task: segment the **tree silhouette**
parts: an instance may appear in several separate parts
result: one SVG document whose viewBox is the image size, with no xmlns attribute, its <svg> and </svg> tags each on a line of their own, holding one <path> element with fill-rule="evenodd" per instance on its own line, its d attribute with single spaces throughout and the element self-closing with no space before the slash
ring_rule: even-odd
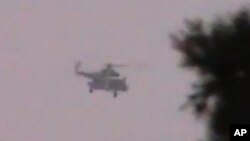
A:
<svg viewBox="0 0 250 141">
<path fill-rule="evenodd" d="M 195 88 L 194 94 L 190 95 L 189 99 L 194 105 L 197 114 L 201 114 L 209 108 L 208 103 L 209 98 L 216 97 L 217 100 L 214 106 L 214 110 L 210 116 L 208 131 L 209 131 L 209 140 L 214 141 L 229 141 L 229 124 L 250 124 L 250 44 L 250 18 L 248 9 L 243 8 L 227 19 L 220 19 L 216 20 L 206 27 L 202 20 L 187 21 L 187 30 L 181 33 L 181 36 L 172 35 L 171 37 L 174 42 L 174 47 L 182 54 L 183 58 L 182 64 L 184 68 L 193 68 L 197 70 L 200 80 L 197 84 L 194 84 Z"/>
</svg>

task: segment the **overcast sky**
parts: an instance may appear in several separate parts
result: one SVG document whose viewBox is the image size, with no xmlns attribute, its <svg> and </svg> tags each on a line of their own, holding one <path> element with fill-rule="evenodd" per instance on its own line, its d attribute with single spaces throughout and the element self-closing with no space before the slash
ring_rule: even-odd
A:
<svg viewBox="0 0 250 141">
<path fill-rule="evenodd" d="M 236 10 L 240 6 L 246 4 L 247 0 L 122 0 L 0 0 L 0 114 L 0 141 L 7 141 L 184 141 L 193 141 L 201 136 L 203 132 L 202 124 L 197 122 L 190 113 L 177 111 L 179 107 L 185 99 L 185 95 L 191 92 L 190 83 L 194 77 L 178 67 L 178 54 L 172 49 L 167 34 L 183 27 L 183 19 L 188 18 L 202 17 L 208 19 L 218 14 Z M 126 93 L 121 93 L 115 100 L 109 92 L 96 91 L 92 94 L 88 94 L 87 79 L 74 75 L 73 68 L 75 60 L 81 60 L 83 64 L 82 69 L 89 70 L 95 70 L 102 67 L 103 63 L 110 62 L 127 64 L 131 66 L 120 71 L 127 77 L 130 90 Z M 135 67 L 144 64 L 143 68 Z"/>
</svg>

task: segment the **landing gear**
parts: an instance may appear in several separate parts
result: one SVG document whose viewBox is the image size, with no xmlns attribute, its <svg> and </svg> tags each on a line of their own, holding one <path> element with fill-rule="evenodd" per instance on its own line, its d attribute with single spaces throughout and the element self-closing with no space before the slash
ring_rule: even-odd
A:
<svg viewBox="0 0 250 141">
<path fill-rule="evenodd" d="M 91 89 L 90 87 L 89 92 L 92 93 L 93 91 L 92 87 Z"/>
<path fill-rule="evenodd" d="M 115 99 L 117 97 L 118 93 L 117 91 L 114 91 L 114 95 L 113 95 Z"/>
</svg>

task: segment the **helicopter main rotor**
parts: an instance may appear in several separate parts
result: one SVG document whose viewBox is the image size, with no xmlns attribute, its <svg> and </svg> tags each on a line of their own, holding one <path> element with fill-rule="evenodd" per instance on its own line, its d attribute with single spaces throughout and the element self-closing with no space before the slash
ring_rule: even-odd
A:
<svg viewBox="0 0 250 141">
<path fill-rule="evenodd" d="M 111 68 L 120 67 L 127 67 L 129 65 L 122 64 L 118 64 L 106 63 L 105 66 L 110 68 L 113 67 Z"/>
</svg>

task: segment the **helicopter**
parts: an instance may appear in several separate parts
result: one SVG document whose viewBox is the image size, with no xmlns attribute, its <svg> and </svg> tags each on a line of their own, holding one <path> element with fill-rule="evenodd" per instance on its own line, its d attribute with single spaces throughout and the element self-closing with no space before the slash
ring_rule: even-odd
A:
<svg viewBox="0 0 250 141">
<path fill-rule="evenodd" d="M 128 90 L 128 86 L 126 81 L 126 77 L 121 78 L 121 75 L 115 70 L 113 69 L 116 67 L 121 67 L 125 65 L 115 65 L 111 63 L 106 64 L 105 68 L 104 68 L 97 72 L 87 72 L 80 70 L 79 69 L 81 65 L 81 62 L 77 62 L 75 65 L 75 73 L 78 75 L 84 76 L 85 77 L 91 80 L 91 81 L 87 83 L 89 87 L 89 92 L 92 93 L 93 93 L 94 90 L 100 90 L 111 91 L 113 92 L 113 96 L 114 98 L 117 97 L 119 91 L 125 92 Z"/>
</svg>

